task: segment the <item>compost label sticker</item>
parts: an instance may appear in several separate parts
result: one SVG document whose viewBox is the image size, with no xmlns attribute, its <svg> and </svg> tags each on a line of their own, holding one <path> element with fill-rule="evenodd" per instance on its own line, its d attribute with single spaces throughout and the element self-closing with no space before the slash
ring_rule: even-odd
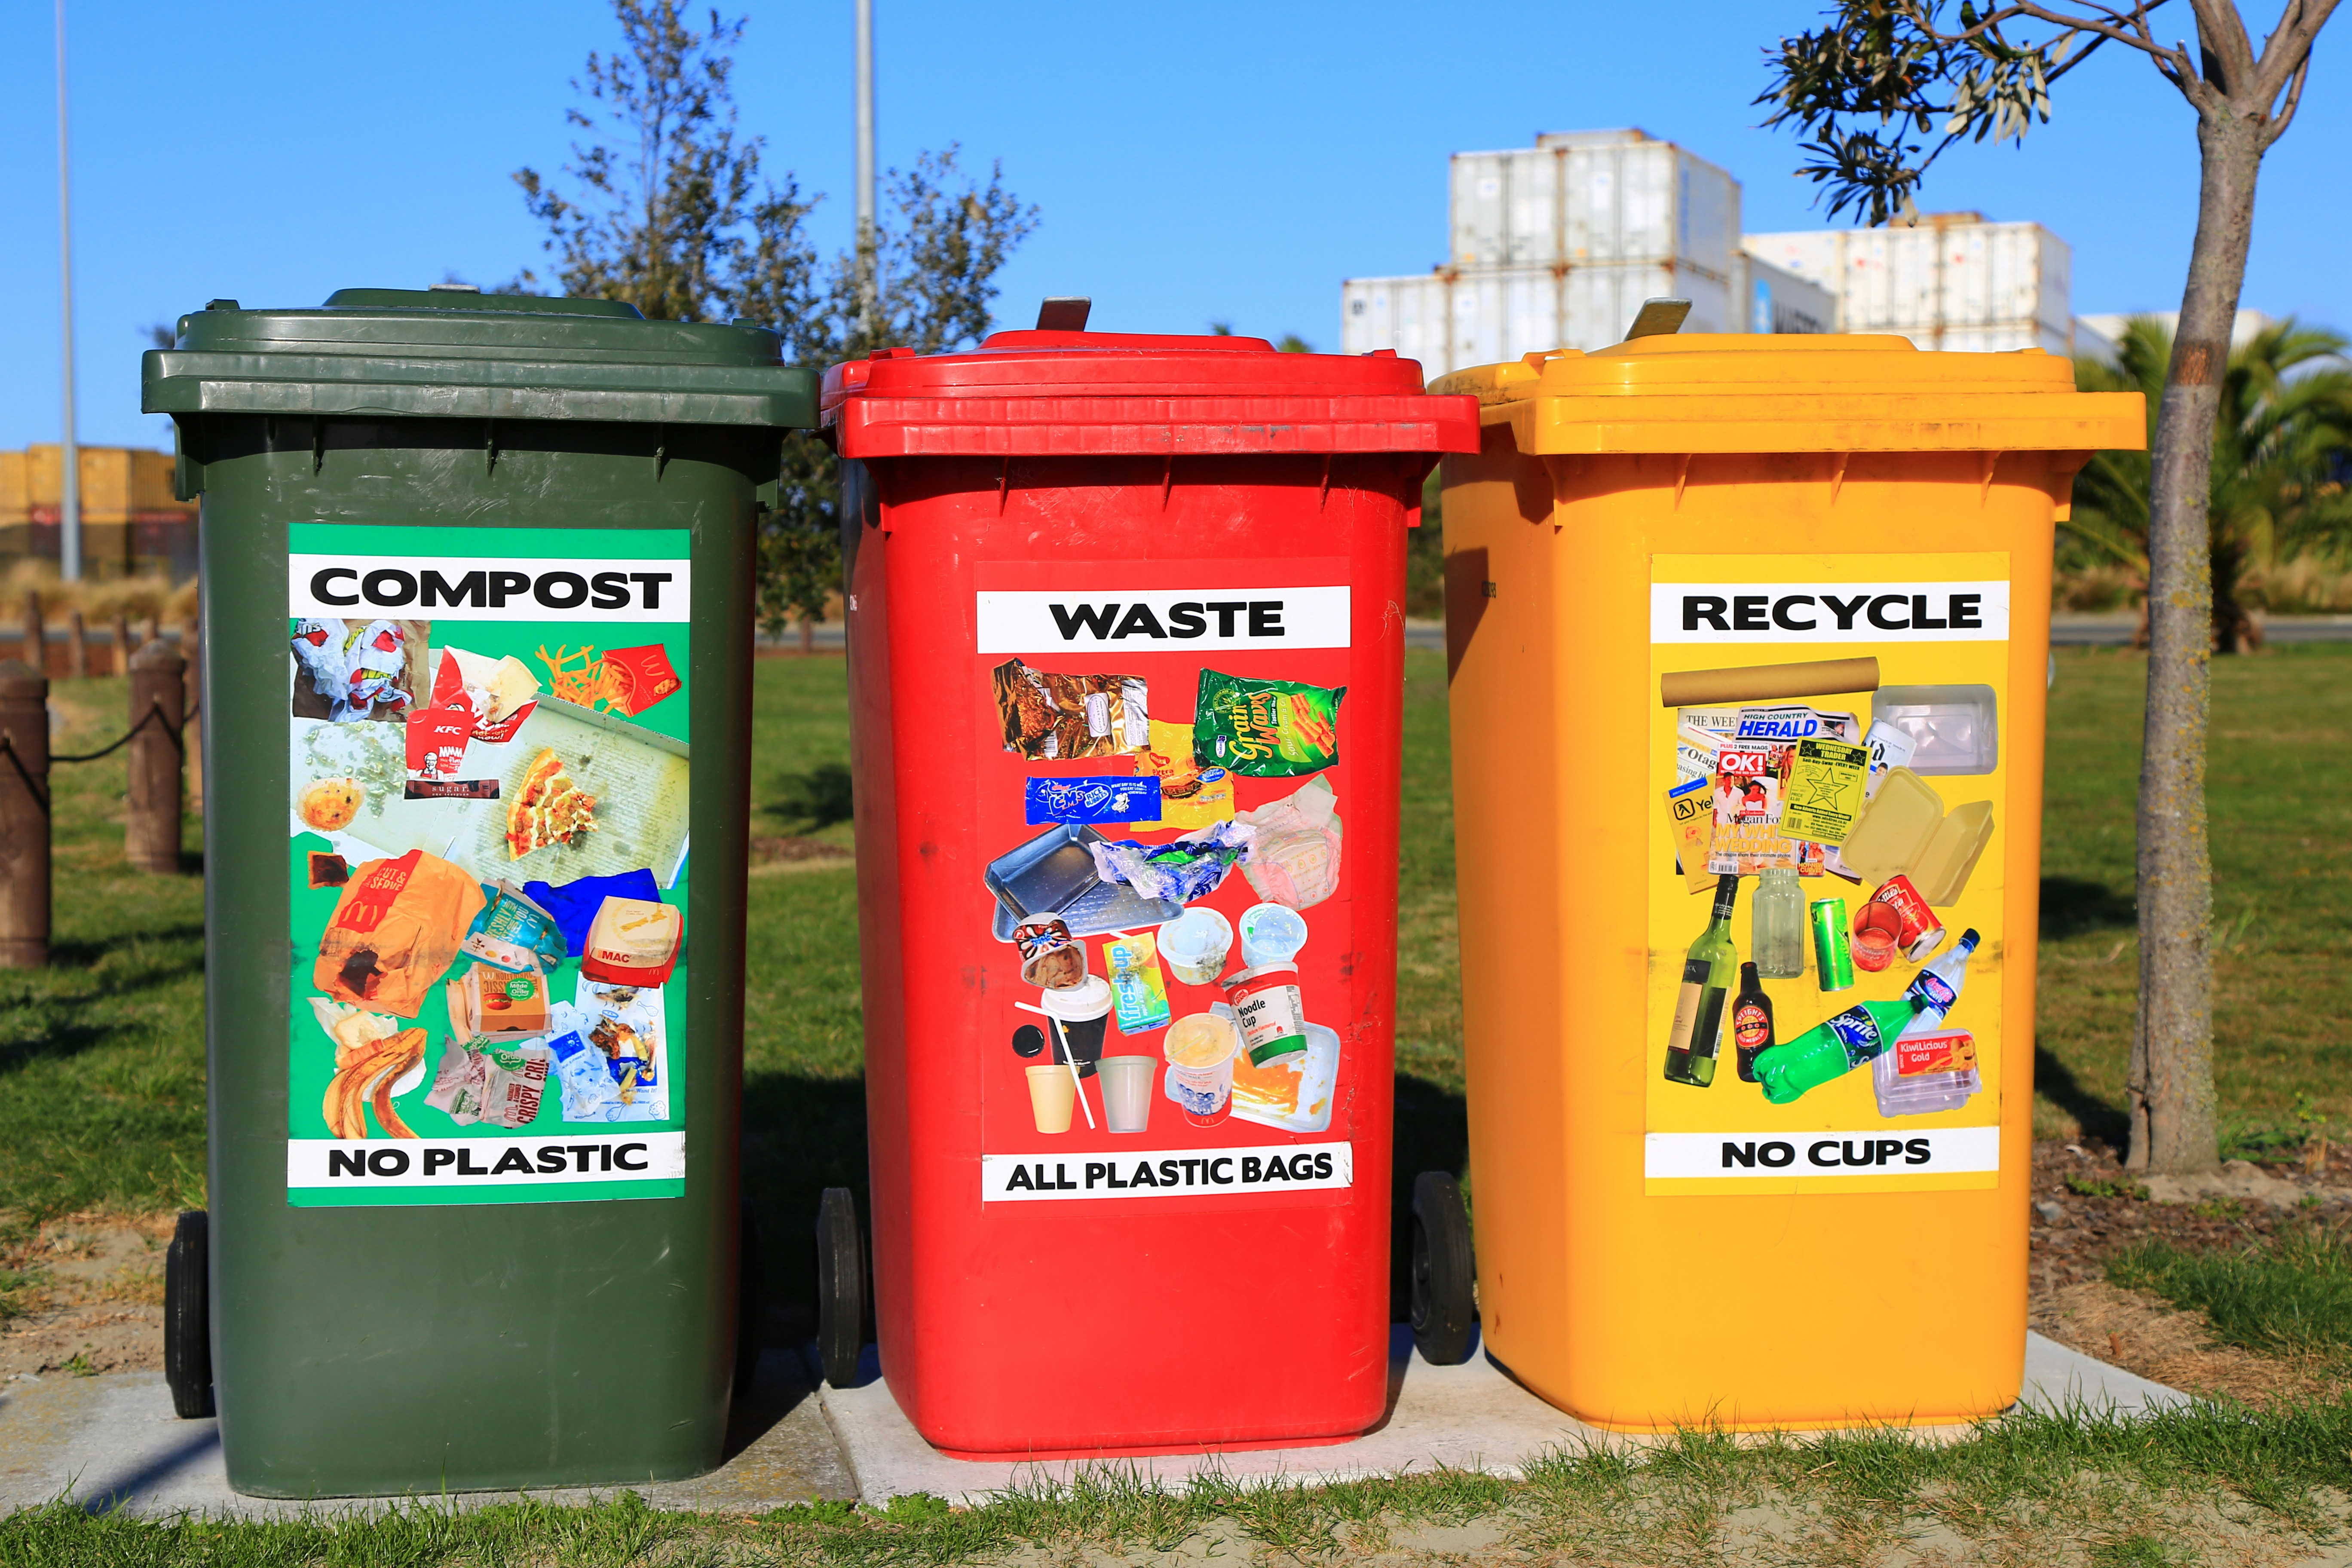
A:
<svg viewBox="0 0 2352 1568">
<path fill-rule="evenodd" d="M 2000 1163 L 2008 730 L 2040 719 L 2018 714 L 2009 677 L 2009 557 L 1988 552 L 1928 555 L 1659 555 L 1652 557 L 1648 826 L 1645 1190 L 1654 1194 L 1819 1193 L 1988 1187 Z"/>
<path fill-rule="evenodd" d="M 1064 563 L 1044 576 L 1034 562 L 977 563 L 967 692 L 987 740 L 972 765 L 971 805 L 989 859 L 972 885 L 968 952 L 953 962 L 986 1001 L 977 1073 L 984 1152 L 979 1173 L 983 1202 L 1151 1200 L 1339 1203 L 1353 1180 L 1349 1102 L 1377 1006 L 1355 924 L 1351 862 L 1343 849 L 1355 769 L 1381 762 L 1357 756 L 1348 689 L 1354 627 L 1346 560 Z"/>
<path fill-rule="evenodd" d="M 290 746 L 288 1203 L 301 1207 L 676 1197 L 684 1192 L 688 786 L 689 538 L 688 531 L 476 530 L 297 523 L 291 527 L 287 662 Z"/>
</svg>

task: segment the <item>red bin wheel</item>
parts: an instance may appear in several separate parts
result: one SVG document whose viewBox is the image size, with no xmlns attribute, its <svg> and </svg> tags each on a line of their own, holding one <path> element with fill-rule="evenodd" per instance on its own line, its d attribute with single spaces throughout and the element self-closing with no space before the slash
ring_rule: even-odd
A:
<svg viewBox="0 0 2352 1568">
<path fill-rule="evenodd" d="M 857 1381 L 866 1311 L 864 1249 L 854 1194 L 847 1188 L 828 1188 L 823 1192 L 816 1226 L 818 1300 L 817 1304 L 817 1343 L 824 1381 L 837 1388 L 850 1387 Z"/>
<path fill-rule="evenodd" d="M 1417 1350 L 1433 1365 L 1456 1365 L 1469 1358 L 1475 1333 L 1474 1286 L 1475 1271 L 1470 1225 L 1458 1186 L 1452 1174 L 1426 1171 L 1416 1177 L 1412 1199 L 1411 1321 Z"/>
</svg>

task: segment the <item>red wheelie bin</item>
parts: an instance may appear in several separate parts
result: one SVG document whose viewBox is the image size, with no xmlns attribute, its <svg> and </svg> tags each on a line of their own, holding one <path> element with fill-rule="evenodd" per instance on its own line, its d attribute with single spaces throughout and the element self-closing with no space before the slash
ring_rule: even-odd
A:
<svg viewBox="0 0 2352 1568">
<path fill-rule="evenodd" d="M 1057 330 L 1003 331 L 968 353 L 886 352 L 827 373 L 822 417 L 843 459 L 877 1337 L 882 1373 L 899 1406 L 934 1447 L 971 1458 L 1141 1454 L 1345 1441 L 1382 1416 L 1389 1342 L 1391 1109 L 1405 540 L 1437 454 L 1477 449 L 1475 401 L 1425 395 L 1413 361 L 1276 353 L 1262 339 L 1088 333 L 1076 300 Z"/>
</svg>

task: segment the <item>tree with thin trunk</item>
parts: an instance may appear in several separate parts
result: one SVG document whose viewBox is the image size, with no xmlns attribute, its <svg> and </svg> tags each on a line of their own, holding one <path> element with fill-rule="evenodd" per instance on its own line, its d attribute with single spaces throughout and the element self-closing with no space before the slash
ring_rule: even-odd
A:
<svg viewBox="0 0 2352 1568">
<path fill-rule="evenodd" d="M 613 0 L 623 47 L 590 56 L 569 121 L 583 134 L 561 183 L 528 167 L 514 174 L 530 211 L 546 227 L 559 288 L 569 295 L 628 301 L 652 320 L 750 322 L 779 332 L 786 362 L 822 369 L 884 347 L 907 346 L 927 353 L 968 346 L 988 332 L 999 271 L 1037 220 L 992 169 L 985 184 L 959 167 L 957 147 L 919 154 L 909 170 L 890 170 L 884 195 L 887 213 L 865 248 L 822 261 L 805 226 L 820 197 L 803 195 L 790 174 L 773 183 L 761 174 L 762 139 L 740 133 L 730 79 L 745 22 L 711 9 L 699 27 L 677 0 Z M 777 507 L 764 517 L 759 534 L 758 619 L 772 637 L 797 618 L 806 638 L 841 580 L 838 458 L 814 436 L 793 435 L 783 447 Z M 525 270 L 506 289 L 536 292 L 540 280 Z M 870 300 L 860 290 L 861 262 L 878 285 Z"/>
<path fill-rule="evenodd" d="M 2149 637 L 2147 718 L 2137 822 L 2140 982 L 2129 1077 L 2130 1169 L 2173 1173 L 2212 1168 L 2220 1158 L 2211 1047 L 2210 868 L 2205 784 L 2212 596 L 2207 514 L 2215 424 L 2249 248 L 2255 187 L 2263 155 L 2290 126 L 2306 84 L 2314 41 L 2337 0 L 2291 0 L 2258 49 L 2232 0 L 2188 0 L 2196 45 L 2157 30 L 2167 0 L 2063 4 L 2021 0 L 1839 0 L 1819 26 L 1770 47 L 1769 123 L 1795 125 L 1832 216 L 1850 208 L 1870 224 L 1916 219 L 1915 195 L 1935 157 L 1958 141 L 2021 141 L 2033 123 L 2050 120 L 2052 87 L 2103 48 L 2136 52 L 2195 110 L 2201 172 L 2198 222 L 2153 444 L 2147 532 Z"/>
</svg>

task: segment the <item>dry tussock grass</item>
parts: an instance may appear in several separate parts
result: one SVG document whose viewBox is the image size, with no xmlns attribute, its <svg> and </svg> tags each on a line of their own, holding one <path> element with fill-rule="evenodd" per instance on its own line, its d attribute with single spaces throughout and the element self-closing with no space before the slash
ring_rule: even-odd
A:
<svg viewBox="0 0 2352 1568">
<path fill-rule="evenodd" d="M 2332 1399 L 2348 1389 L 2340 1370 L 2317 1358 L 2262 1354 L 2215 1341 L 2203 1312 L 2180 1310 L 2156 1296 L 2093 1279 L 2063 1286 L 2034 1304 L 2034 1327 L 2060 1342 L 2158 1383 L 2190 1393 L 2222 1395 L 2259 1408 L 2313 1398 Z"/>
<path fill-rule="evenodd" d="M 79 609 L 89 625 L 104 625 L 119 612 L 135 622 L 152 616 L 163 625 L 185 627 L 194 625 L 199 591 L 194 579 L 176 587 L 158 574 L 66 584 L 51 563 L 19 559 L 0 578 L 0 615 L 17 619 L 27 594 L 38 594 L 44 617 L 53 626 Z"/>
</svg>

